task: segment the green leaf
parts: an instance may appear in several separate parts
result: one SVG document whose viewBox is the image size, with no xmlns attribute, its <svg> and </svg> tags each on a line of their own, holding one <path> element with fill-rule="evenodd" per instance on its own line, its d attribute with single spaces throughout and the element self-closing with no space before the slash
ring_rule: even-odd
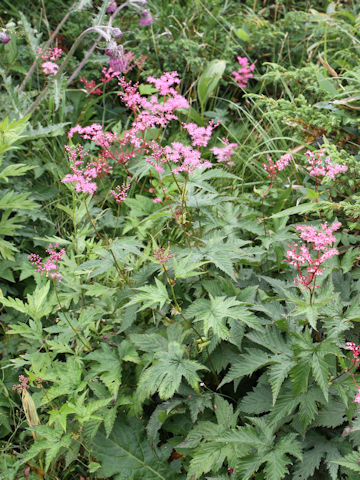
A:
<svg viewBox="0 0 360 480">
<path fill-rule="evenodd" d="M 344 256 L 342 257 L 341 262 L 341 268 L 345 274 L 346 273 L 349 272 L 360 255 L 360 249 L 351 247 L 351 248 L 347 250 Z"/>
<path fill-rule="evenodd" d="M 293 361 L 289 358 L 284 355 L 280 355 L 276 360 L 280 362 L 272 365 L 268 368 L 269 381 L 271 385 L 273 397 L 273 405 L 275 404 L 282 385 L 285 380 L 288 376 L 289 372 L 293 365 Z"/>
<path fill-rule="evenodd" d="M 304 358 L 296 360 L 296 364 L 290 371 L 290 376 L 293 387 L 294 394 L 297 395 L 303 392 L 306 392 L 308 387 L 308 382 L 311 366 L 308 358 Z"/>
<path fill-rule="evenodd" d="M 142 293 L 135 294 L 131 300 L 126 304 L 126 308 L 127 307 L 134 304 L 143 303 L 143 306 L 139 310 L 139 311 L 143 310 L 147 308 L 156 308 L 158 305 L 161 309 L 165 303 L 169 302 L 169 297 L 165 285 L 160 282 L 156 277 L 155 279 L 156 286 L 152 285 L 136 288 Z"/>
<path fill-rule="evenodd" d="M 235 32 L 236 36 L 241 40 L 245 42 L 248 42 L 250 39 L 250 37 L 248 33 L 242 28 L 239 28 L 235 30 Z"/>
<path fill-rule="evenodd" d="M 331 202 L 320 201 L 322 202 L 316 202 L 301 204 L 281 211 L 274 214 L 267 218 L 281 218 L 287 216 L 301 214 L 313 211 L 318 211 L 322 209 L 323 208 L 331 206 Z"/>
<path fill-rule="evenodd" d="M 239 359 L 235 360 L 229 371 L 220 384 L 218 388 L 236 379 L 240 379 L 242 377 L 246 375 L 250 375 L 254 372 L 260 368 L 267 365 L 272 362 L 270 355 L 262 350 L 253 348 L 251 349 L 247 349 L 247 353 L 240 356 Z"/>
<path fill-rule="evenodd" d="M 158 391 L 160 397 L 163 401 L 171 398 L 180 386 L 183 376 L 197 392 L 200 379 L 197 373 L 198 370 L 207 370 L 207 368 L 195 361 L 184 358 L 185 347 L 177 342 L 173 341 L 168 343 L 167 351 L 161 351 L 155 353 L 153 365 L 144 370 L 140 377 L 138 387 L 138 394 L 141 401 Z"/>
<path fill-rule="evenodd" d="M 13 164 L 8 166 L 0 172 L 0 179 L 2 179 L 6 182 L 8 182 L 8 178 L 10 177 L 21 176 L 28 171 L 34 168 L 33 166 L 29 166 L 24 164 Z"/>
<path fill-rule="evenodd" d="M 5 210 L 11 209 L 12 210 L 24 210 L 26 209 L 31 210 L 39 206 L 36 202 L 28 199 L 29 193 L 24 193 L 18 194 L 12 191 L 8 191 L 0 200 L 0 209 Z"/>
<path fill-rule="evenodd" d="M 201 262 L 197 263 L 193 262 L 191 255 L 188 256 L 178 261 L 175 256 L 174 260 L 173 258 L 173 263 L 175 278 L 188 278 L 205 274 L 207 272 L 200 271 L 198 269 L 207 262 Z"/>
<path fill-rule="evenodd" d="M 97 478 L 115 478 L 133 480 L 173 480 L 179 474 L 176 462 L 168 463 L 168 459 L 171 453 L 171 449 L 165 445 L 160 449 L 154 449 L 145 437 L 145 430 L 141 421 L 133 417 L 129 419 L 123 416 L 119 416 L 109 437 L 107 438 L 104 430 L 100 428 L 93 441 L 93 456 L 101 463 L 101 467 L 97 472 Z"/>
<path fill-rule="evenodd" d="M 328 387 L 329 389 L 328 383 L 330 375 L 329 365 L 327 360 L 323 357 L 314 352 L 312 359 L 312 370 L 315 380 L 320 387 L 325 397 L 326 401 L 328 401 Z"/>
<path fill-rule="evenodd" d="M 201 75 L 198 81 L 198 97 L 203 110 L 205 104 L 213 91 L 215 90 L 225 70 L 226 64 L 225 60 L 212 60 L 207 66 L 204 71 Z"/>
<path fill-rule="evenodd" d="M 350 469 L 351 470 L 356 472 L 360 472 L 360 468 L 359 461 L 360 454 L 357 450 L 353 452 L 346 455 L 340 459 L 336 460 L 334 460 L 330 463 L 335 463 L 338 465 L 343 466 Z"/>
<path fill-rule="evenodd" d="M 102 343 L 100 348 L 88 354 L 86 358 L 95 363 L 93 363 L 89 373 L 90 378 L 95 378 L 99 376 L 101 380 L 109 390 L 112 395 L 116 396 L 121 383 L 122 373 L 122 362 L 118 350 L 111 348 L 107 343 Z"/>
</svg>

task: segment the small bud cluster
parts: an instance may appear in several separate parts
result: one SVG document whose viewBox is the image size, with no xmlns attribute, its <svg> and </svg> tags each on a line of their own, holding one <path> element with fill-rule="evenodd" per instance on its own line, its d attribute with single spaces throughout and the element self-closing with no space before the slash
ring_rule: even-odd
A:
<svg viewBox="0 0 360 480">
<path fill-rule="evenodd" d="M 166 249 L 163 247 L 162 247 L 158 249 L 154 249 L 153 251 L 155 259 L 160 263 L 163 264 L 167 263 L 171 258 L 175 256 L 171 251 L 172 250 L 168 250 L 166 254 Z"/>
<path fill-rule="evenodd" d="M 63 248 L 58 251 L 59 245 L 57 244 L 53 245 L 49 243 L 49 248 L 45 251 L 49 254 L 49 258 L 45 261 L 37 254 L 32 253 L 28 257 L 32 265 L 37 267 L 35 271 L 40 273 L 42 276 L 45 272 L 45 277 L 49 277 L 52 279 L 58 279 L 61 281 L 62 277 L 58 270 L 59 268 L 59 263 L 62 259 L 62 258 L 66 253 L 65 249 Z"/>
<path fill-rule="evenodd" d="M 124 201 L 125 201 L 127 197 L 127 193 L 130 187 L 130 183 L 129 185 L 125 185 L 125 183 L 123 183 L 122 187 L 119 185 L 115 187 L 115 190 L 110 190 L 110 193 L 114 198 L 116 202 L 116 203 L 120 204 Z M 115 191 L 116 189 L 117 191 L 117 192 Z"/>
<path fill-rule="evenodd" d="M 264 163 L 263 164 L 264 169 L 268 172 L 267 178 L 268 177 L 273 178 L 277 177 L 279 171 L 285 170 L 283 169 L 287 166 L 288 166 L 292 159 L 292 158 L 291 154 L 285 154 L 280 157 L 280 159 L 275 162 L 274 162 L 270 156 L 268 156 L 268 164 Z"/>
<path fill-rule="evenodd" d="M 19 378 L 19 382 L 21 383 L 12 386 L 12 390 L 16 391 L 20 394 L 25 390 L 29 389 L 29 384 L 28 386 L 29 378 L 24 376 L 25 375 L 20 375 Z"/>
</svg>

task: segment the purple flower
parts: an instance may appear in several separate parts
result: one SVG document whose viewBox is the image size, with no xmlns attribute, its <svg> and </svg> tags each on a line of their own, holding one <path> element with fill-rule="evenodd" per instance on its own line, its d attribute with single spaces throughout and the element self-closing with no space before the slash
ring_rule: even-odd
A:
<svg viewBox="0 0 360 480">
<path fill-rule="evenodd" d="M 153 22 L 153 18 L 148 10 L 144 10 L 141 12 L 141 16 L 139 22 L 139 26 L 141 26 L 145 27 L 151 25 Z"/>
<path fill-rule="evenodd" d="M 118 39 L 122 38 L 123 34 L 120 28 L 113 28 L 112 32 L 112 36 L 116 39 Z"/>
<path fill-rule="evenodd" d="M 111 2 L 106 10 L 106 13 L 109 14 L 114 13 L 117 7 L 117 5 L 116 1 L 111 1 Z"/>
<path fill-rule="evenodd" d="M 0 43 L 6 44 L 10 42 L 11 40 L 11 36 L 6 33 L 5 31 L 1 31 L 0 34 Z"/>
<path fill-rule="evenodd" d="M 109 61 L 109 65 L 113 72 L 116 73 L 120 73 L 127 69 L 127 62 L 125 57 L 111 57 Z"/>
</svg>

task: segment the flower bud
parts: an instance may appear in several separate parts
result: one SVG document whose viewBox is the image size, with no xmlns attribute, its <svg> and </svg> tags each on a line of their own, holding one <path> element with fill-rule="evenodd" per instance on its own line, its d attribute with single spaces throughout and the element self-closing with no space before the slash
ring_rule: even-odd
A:
<svg viewBox="0 0 360 480">
<path fill-rule="evenodd" d="M 120 39 L 122 38 L 123 34 L 120 28 L 113 28 L 112 31 L 112 36 L 116 39 Z"/>
<path fill-rule="evenodd" d="M 117 7 L 117 5 L 115 1 L 111 1 L 111 2 L 106 10 L 106 13 L 109 14 L 114 13 Z"/>
<path fill-rule="evenodd" d="M 153 22 L 153 18 L 148 10 L 143 10 L 141 13 L 140 19 L 139 22 L 139 26 L 143 26 L 145 27 L 151 25 Z"/>
<path fill-rule="evenodd" d="M 11 40 L 11 36 L 6 33 L 6 31 L 1 31 L 0 34 L 0 43 L 6 44 L 10 42 Z"/>
</svg>

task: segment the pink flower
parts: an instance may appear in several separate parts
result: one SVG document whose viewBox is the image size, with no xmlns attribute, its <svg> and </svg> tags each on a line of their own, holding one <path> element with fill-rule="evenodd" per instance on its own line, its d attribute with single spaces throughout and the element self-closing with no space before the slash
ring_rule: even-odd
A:
<svg viewBox="0 0 360 480">
<path fill-rule="evenodd" d="M 54 47 L 56 48 L 50 49 L 46 50 L 48 51 L 43 52 L 41 48 L 38 48 L 37 52 L 41 57 L 44 60 L 48 60 L 48 59 L 54 62 L 55 62 L 62 56 L 63 50 L 60 48 Z"/>
<path fill-rule="evenodd" d="M 58 251 L 59 245 L 57 244 L 53 246 L 51 243 L 46 251 L 49 255 L 45 262 L 39 255 L 33 253 L 28 256 L 29 261 L 30 260 L 31 264 L 37 267 L 35 271 L 40 273 L 42 276 L 45 272 L 45 276 L 54 279 L 58 278 L 61 282 L 62 277 L 58 270 L 58 264 L 62 259 L 66 252 L 64 248 Z"/>
<path fill-rule="evenodd" d="M 173 88 L 169 88 L 174 84 L 180 84 L 180 80 L 178 77 L 178 73 L 175 71 L 171 72 L 164 73 L 159 79 L 152 77 L 151 76 L 147 78 L 147 81 L 154 84 L 157 89 L 159 90 L 161 95 L 165 95 L 172 94 L 172 95 L 177 92 Z"/>
<path fill-rule="evenodd" d="M 214 147 L 209 150 L 217 157 L 217 161 L 220 163 L 225 163 L 230 166 L 235 164 L 230 159 L 233 154 L 234 154 L 234 150 L 238 145 L 235 143 L 229 143 L 229 141 L 225 138 L 223 138 L 222 141 L 225 146 L 221 148 L 222 147 Z"/>
<path fill-rule="evenodd" d="M 57 71 L 58 71 L 59 67 L 56 63 L 49 61 L 42 63 L 42 67 L 44 74 L 49 75 L 56 75 Z"/>
<path fill-rule="evenodd" d="M 354 401 L 355 403 L 359 403 L 360 405 L 360 389 L 358 386 L 358 392 L 356 396 L 355 397 Z"/>
<path fill-rule="evenodd" d="M 184 123 L 182 124 L 192 138 L 193 142 L 192 141 L 193 146 L 201 146 L 206 147 L 210 139 L 212 134 L 212 130 L 217 127 L 220 123 L 214 124 L 212 120 L 207 127 L 200 127 L 193 123 Z"/>
<path fill-rule="evenodd" d="M 86 78 L 82 77 L 81 76 L 80 80 L 84 85 L 85 90 L 86 88 L 87 93 L 94 95 L 100 95 L 102 94 L 102 90 L 100 88 L 96 88 L 96 84 L 94 80 L 88 81 Z"/>
<path fill-rule="evenodd" d="M 11 36 L 10 35 L 6 33 L 6 30 L 2 30 L 1 32 L 0 30 L 0 43 L 4 44 L 8 44 L 11 40 Z"/>
<path fill-rule="evenodd" d="M 169 261 L 170 259 L 171 258 L 175 256 L 171 251 L 170 248 L 167 252 L 164 247 L 162 247 L 158 249 L 154 249 L 153 251 L 155 259 L 160 263 L 163 264 Z"/>
<path fill-rule="evenodd" d="M 268 164 L 264 163 L 263 164 L 264 169 L 268 172 L 267 178 L 268 177 L 273 178 L 277 177 L 277 172 L 282 171 L 289 164 L 292 159 L 292 158 L 291 154 L 285 154 L 280 157 L 280 159 L 275 162 L 274 162 L 270 156 L 268 156 Z"/>
<path fill-rule="evenodd" d="M 337 240 L 333 234 L 341 226 L 341 222 L 334 222 L 330 227 L 326 222 L 320 226 L 320 231 L 310 225 L 298 225 L 295 229 L 301 231 L 300 236 L 308 245 L 302 245 L 298 249 L 298 244 L 294 243 L 288 247 L 286 262 L 295 267 L 299 273 L 294 279 L 294 284 L 310 290 L 320 287 L 315 284 L 315 277 L 323 274 L 324 270 L 321 266 L 327 259 L 339 254 L 338 249 L 327 247 Z M 315 257 L 310 254 L 310 249 L 314 250 L 316 254 Z M 307 273 L 303 273 L 304 267 Z"/>
<path fill-rule="evenodd" d="M 306 159 L 309 165 L 307 168 L 310 176 L 317 177 L 326 177 L 334 180 L 336 174 L 346 172 L 348 168 L 346 165 L 337 164 L 333 164 L 329 156 L 325 157 L 325 149 L 323 149 L 319 152 L 312 153 L 309 149 L 306 153 Z"/>
<path fill-rule="evenodd" d="M 106 10 L 106 13 L 109 14 L 114 13 L 117 7 L 117 5 L 116 1 L 111 1 L 109 5 Z"/>
<path fill-rule="evenodd" d="M 235 80 L 241 88 L 245 88 L 249 79 L 253 77 L 253 73 L 251 73 L 255 68 L 255 64 L 249 65 L 249 60 L 245 57 L 242 57 L 238 56 L 237 59 L 242 68 L 241 68 L 237 71 L 233 71 L 232 73 L 234 77 Z"/>
<path fill-rule="evenodd" d="M 28 386 L 29 378 L 24 376 L 25 375 L 21 375 L 18 377 L 20 383 L 15 385 L 13 385 L 12 390 L 15 390 L 20 394 L 25 390 L 29 389 L 29 384 Z"/>
<path fill-rule="evenodd" d="M 130 187 L 130 183 L 129 185 L 125 185 L 124 182 L 121 188 L 120 185 L 116 186 L 116 188 L 117 192 L 113 190 L 110 191 L 110 193 L 115 199 L 116 203 L 120 204 L 124 201 L 125 201 L 127 197 L 127 193 Z"/>
</svg>

